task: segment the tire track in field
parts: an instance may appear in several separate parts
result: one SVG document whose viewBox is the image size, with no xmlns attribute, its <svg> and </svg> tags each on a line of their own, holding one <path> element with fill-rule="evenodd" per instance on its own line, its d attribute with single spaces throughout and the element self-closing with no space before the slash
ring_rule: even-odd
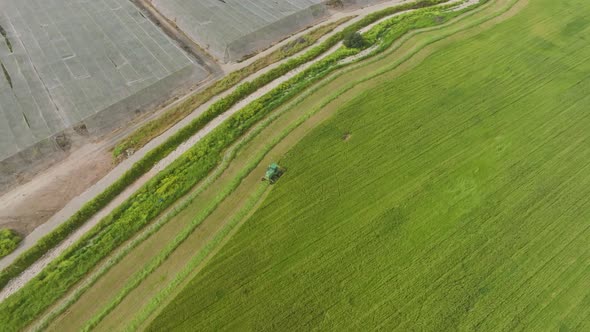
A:
<svg viewBox="0 0 590 332">
<path fill-rule="evenodd" d="M 513 193 L 517 190 L 515 188 L 511 193 Z M 501 187 L 498 191 L 498 192 L 504 189 L 502 188 Z M 435 250 L 436 248 L 436 246 L 431 249 L 431 250 Z M 486 224 L 489 224 L 487 221 Z M 499 234 L 497 237 L 500 236 Z M 445 241 L 440 241 L 443 242 Z"/>
</svg>

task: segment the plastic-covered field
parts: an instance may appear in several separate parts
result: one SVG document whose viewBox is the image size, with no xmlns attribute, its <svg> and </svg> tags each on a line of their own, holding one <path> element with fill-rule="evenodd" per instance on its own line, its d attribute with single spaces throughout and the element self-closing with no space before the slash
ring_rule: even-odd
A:
<svg viewBox="0 0 590 332">
<path fill-rule="evenodd" d="M 168 88 L 190 80 L 197 81 L 206 77 L 207 72 L 196 64 L 128 0 L 0 0 L 0 161 L 5 159 L 84 121 L 88 131 L 109 129 L 133 115 L 134 107 L 140 107 L 146 103 L 154 103 L 161 91 L 165 94 Z M 107 110 L 107 115 L 97 116 Z"/>
<path fill-rule="evenodd" d="M 196 42 L 222 61 L 238 60 L 244 56 L 255 52 L 292 33 L 313 23 L 329 13 L 321 0 L 200 0 L 196 1 L 178 0 L 151 0 L 152 4 L 164 15 Z"/>
</svg>

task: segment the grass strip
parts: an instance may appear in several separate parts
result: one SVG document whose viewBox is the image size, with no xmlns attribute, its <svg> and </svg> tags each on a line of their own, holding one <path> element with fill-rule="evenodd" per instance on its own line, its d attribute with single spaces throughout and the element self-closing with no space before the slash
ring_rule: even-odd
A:
<svg viewBox="0 0 590 332">
<path fill-rule="evenodd" d="M 126 284 L 116 296 L 96 315 L 84 325 L 83 331 L 89 331 L 95 327 L 111 312 L 117 307 L 130 292 L 139 286 L 141 282 L 155 270 L 184 242 L 205 219 L 218 208 L 221 203 L 236 189 L 244 178 L 256 167 L 257 164 L 249 167 L 243 171 L 221 192 L 215 196 L 214 200 L 193 219 L 187 228 L 186 228 L 178 235 L 174 239 L 169 245 L 140 271 L 135 274 Z M 262 193 L 268 186 L 268 182 L 259 187 L 259 191 L 263 188 Z M 209 247 L 208 243 L 205 247 Z"/>
<path fill-rule="evenodd" d="M 194 110 L 211 99 L 215 96 L 228 90 L 236 85 L 244 79 L 256 72 L 268 66 L 294 55 L 317 42 L 320 38 L 334 30 L 337 27 L 353 18 L 355 16 L 348 16 L 334 22 L 319 27 L 300 37 L 288 43 L 279 49 L 241 69 L 234 71 L 205 89 L 193 95 L 178 105 L 167 111 L 156 119 L 150 121 L 135 131 L 116 145 L 113 151 L 114 158 L 117 158 L 128 150 L 136 151 L 156 137 L 184 118 Z"/>
<path fill-rule="evenodd" d="M 150 221 L 193 187 L 198 181 L 202 179 L 219 163 L 222 151 L 249 128 L 272 110 L 297 94 L 311 83 L 328 74 L 338 60 L 359 51 L 343 48 L 282 84 L 264 96 L 251 103 L 239 112 L 233 115 L 164 170 L 145 184 L 136 194 L 126 201 L 53 262 L 36 277 L 0 305 L 0 323 L 8 330 L 18 330 L 26 325 L 90 271 L 100 260 L 142 228 Z M 442 1 L 431 0 L 433 5 Z M 426 3 L 422 0 L 421 7 Z"/>
<path fill-rule="evenodd" d="M 216 234 L 212 240 L 207 243 L 203 249 L 198 252 L 196 256 L 192 258 L 189 262 L 167 287 L 160 292 L 157 297 L 151 300 L 141 313 L 141 315 L 136 317 L 132 322 L 125 327 L 125 331 L 137 331 L 139 327 L 147 318 L 152 313 L 159 307 L 161 302 L 173 292 L 175 288 L 179 286 L 190 274 L 195 269 L 204 261 L 211 252 L 215 250 L 218 246 L 234 228 L 238 225 L 240 221 L 247 217 L 248 213 L 251 212 L 263 196 L 269 184 L 261 184 L 249 199 L 244 207 Z"/>
<path fill-rule="evenodd" d="M 185 280 L 187 276 L 205 260 L 209 254 L 217 248 L 217 247 L 238 224 L 242 220 L 251 212 L 263 196 L 269 184 L 261 184 L 249 199 L 244 207 L 216 234 L 212 240 L 207 243 L 203 249 L 198 252 L 196 256 L 192 258 L 189 262 L 167 287 L 163 290 L 145 307 L 140 316 L 136 317 L 130 324 L 125 327 L 125 331 L 137 331 L 139 327 L 147 318 L 152 313 L 159 307 L 161 302 L 177 287 Z"/>
<path fill-rule="evenodd" d="M 189 205 L 199 195 L 218 179 L 229 166 L 231 162 L 241 148 L 259 134 L 268 124 L 276 119 L 281 114 L 273 113 L 265 121 L 250 132 L 227 152 L 222 163 L 214 171 L 198 188 L 183 198 L 182 202 L 176 206 L 140 235 L 127 244 L 104 264 L 85 281 L 84 284 L 73 293 L 61 304 L 47 315 L 30 330 L 35 331 L 42 331 L 58 316 L 67 310 L 67 308 L 77 301 L 82 295 L 87 290 L 94 284 L 115 265 L 119 262 L 133 249 L 156 232 L 171 219 L 177 215 Z M 209 206 L 204 209 L 209 210 L 213 207 Z"/>
<path fill-rule="evenodd" d="M 153 298 L 142 309 L 125 328 L 125 331 L 134 331 L 138 329 L 152 313 L 159 308 L 164 299 L 168 297 L 186 278 L 216 247 L 231 231 L 237 224 L 251 209 L 255 205 L 255 201 L 261 197 L 263 193 L 259 187 L 249 200 L 245 208 L 239 211 L 239 215 L 226 224 L 204 248 L 198 252 L 173 280 Z M 256 159 L 250 162 L 236 178 L 242 180 L 264 159 L 269 152 L 289 134 L 319 110 L 319 107 L 301 117 L 297 121 L 282 131 L 281 135 L 266 145 Z M 299 99 L 299 102 L 293 103 L 291 107 L 287 108 L 285 112 L 290 111 L 304 99 Z"/>
<path fill-rule="evenodd" d="M 290 126 L 282 132 L 281 136 L 264 146 L 263 151 L 240 172 L 220 194 L 216 195 L 214 201 L 207 206 L 204 213 L 199 214 L 180 235 L 175 238 L 173 248 L 169 246 L 167 249 L 147 264 L 143 271 L 138 272 L 109 304 L 87 324 L 85 330 L 88 330 L 96 326 L 109 313 L 134 289 L 174 251 L 195 230 L 197 226 L 215 210 L 239 185 L 244 178 L 249 175 L 271 150 L 291 132 L 317 111 L 307 113 L 294 124 Z M 296 102 L 290 107 L 279 113 L 273 113 L 254 129 L 250 132 L 226 154 L 226 157 L 222 165 L 216 169 L 216 175 L 212 178 L 210 182 L 215 180 L 228 168 L 231 161 L 234 160 L 237 154 L 242 148 L 259 134 L 262 130 L 266 128 L 280 116 L 291 109 L 300 102 Z M 202 191 L 197 194 L 191 195 L 190 199 L 184 202 L 183 206 L 177 210 L 182 210 L 196 198 Z M 149 269 L 150 273 L 146 273 Z"/>
</svg>

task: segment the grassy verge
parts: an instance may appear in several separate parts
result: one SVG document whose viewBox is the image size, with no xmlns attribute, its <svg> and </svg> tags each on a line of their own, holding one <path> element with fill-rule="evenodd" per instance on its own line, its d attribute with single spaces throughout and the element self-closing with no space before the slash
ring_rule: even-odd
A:
<svg viewBox="0 0 590 332">
<path fill-rule="evenodd" d="M 203 249 L 198 252 L 172 281 L 144 306 L 125 328 L 126 331 L 135 331 L 160 307 L 163 302 L 190 274 L 196 268 L 208 257 L 235 227 L 252 209 L 257 201 L 262 197 L 264 190 L 259 187 L 254 192 L 247 202 L 245 208 L 241 209 L 229 222 L 224 225 L 211 241 L 207 243 Z M 257 156 L 245 165 L 230 185 L 234 191 L 241 181 L 255 169 L 269 152 L 288 135 L 319 110 L 319 108 L 306 113 L 285 129 L 276 137 L 265 145 Z M 293 104 L 282 113 L 293 110 L 299 103 L 297 102 Z M 259 127 L 263 129 L 275 119 L 270 117 L 267 124 Z M 227 189 L 224 192 L 223 199 L 232 192 Z M 117 298 L 124 294 L 121 293 Z M 218 195 L 216 199 L 221 198 Z M 91 324 L 96 325 L 93 321 Z"/>
<path fill-rule="evenodd" d="M 182 198 L 182 202 L 173 207 L 170 211 L 160 218 L 140 235 L 131 241 L 109 258 L 107 262 L 102 265 L 87 278 L 82 286 L 77 289 L 71 294 L 57 307 L 35 325 L 32 329 L 34 331 L 39 331 L 43 330 L 58 316 L 67 310 L 67 308 L 78 300 L 86 290 L 87 290 L 116 264 L 121 261 L 124 257 L 146 239 L 162 228 L 165 224 L 191 204 L 200 195 L 216 181 L 229 166 L 230 162 L 234 159 L 240 150 L 263 130 L 271 122 L 275 120 L 280 114 L 274 113 L 262 123 L 252 130 L 226 152 L 222 162 L 197 188 L 185 197 Z M 177 244 L 176 247 L 181 244 L 192 231 L 203 220 L 218 206 L 222 199 L 231 193 L 243 178 L 248 174 L 242 172 L 241 175 L 232 180 L 231 184 L 225 186 L 223 191 L 216 196 L 217 200 L 204 207 L 202 212 L 197 216 L 189 226 L 190 232 L 186 230 L 183 232 L 182 241 L 178 237 L 173 241 Z M 165 250 L 166 254 L 163 252 L 152 262 L 145 266 L 144 270 L 150 269 L 153 270 L 165 260 L 160 257 L 169 255 L 173 250 Z M 124 287 L 124 294 L 129 293 L 137 284 L 132 281 L 133 287 L 129 286 Z M 120 293 L 117 297 L 117 302 L 125 298 Z M 144 278 L 149 274 L 142 271 L 139 275 Z"/>
<path fill-rule="evenodd" d="M 205 258 L 221 240 L 219 237 L 223 237 L 227 235 L 236 224 L 228 223 L 212 243 L 208 244 L 203 251 L 198 253 L 182 271 L 174 278 L 172 282 L 163 289 L 153 298 L 141 310 L 126 327 L 125 331 L 133 331 L 138 329 L 163 303 L 165 299 L 169 297 L 178 286 L 189 276 L 192 271 L 199 266 Z M 304 117 L 293 127 L 288 129 L 282 137 L 283 138 L 296 127 L 312 115 L 337 98 L 344 93 L 350 90 L 355 85 L 347 85 L 327 99 L 322 102 L 322 104 L 309 113 Z M 410 54 L 397 62 L 394 67 L 389 67 L 388 70 L 391 70 L 407 60 L 411 56 L 432 43 L 439 40 L 444 37 L 430 39 Z M 504 11 L 485 17 L 466 27 L 462 28 L 462 30 L 481 23 L 492 18 L 502 14 Z M 459 31 L 452 31 L 450 34 L 455 33 Z M 357 83 L 367 81 L 364 80 Z M 292 106 L 297 106 L 297 103 Z"/>
<path fill-rule="evenodd" d="M 0 229 L 0 258 L 5 256 L 9 254 L 15 250 L 18 246 L 22 240 L 22 238 L 19 234 L 12 230 L 8 229 Z"/>
<path fill-rule="evenodd" d="M 333 55 L 318 63 L 249 105 L 231 117 L 188 151 L 170 166 L 147 183 L 131 198 L 121 205 L 78 242 L 52 263 L 34 279 L 0 305 L 0 323 L 9 330 L 18 330 L 27 324 L 64 293 L 87 273 L 103 258 L 143 227 L 157 215 L 190 189 L 210 171 L 220 161 L 222 151 L 256 122 L 275 108 L 301 91 L 306 86 L 329 73 L 331 65 L 355 51 L 342 49 Z M 372 20 L 364 20 L 366 26 Z M 380 17 L 374 14 L 373 21 Z M 420 2 L 420 6 L 426 6 L 425 2 Z M 432 0 L 432 4 L 441 2 Z M 423 15 L 427 12 L 415 12 Z"/>
<path fill-rule="evenodd" d="M 226 237 L 247 215 L 253 211 L 255 206 L 262 198 L 269 184 L 261 184 L 254 192 L 248 200 L 245 207 L 238 212 L 215 236 L 212 240 L 207 243 L 203 249 L 199 251 L 173 280 L 154 298 L 142 309 L 138 316 L 134 317 L 132 321 L 125 327 L 125 331 L 136 331 L 173 291 L 177 287 L 189 276 L 191 272 L 199 266 L 208 256 L 212 252 L 221 244 Z"/>
<path fill-rule="evenodd" d="M 159 135 L 184 118 L 194 110 L 211 99 L 215 96 L 233 87 L 244 79 L 256 72 L 270 65 L 292 56 L 317 42 L 320 38 L 334 30 L 337 27 L 353 18 L 353 15 L 322 26 L 313 30 L 301 37 L 288 43 L 279 49 L 241 69 L 234 71 L 205 89 L 191 96 L 178 105 L 167 111 L 156 119 L 148 122 L 117 144 L 113 151 L 114 158 L 119 158 L 125 151 L 130 150 L 136 151 L 142 147 L 155 137 Z"/>
</svg>

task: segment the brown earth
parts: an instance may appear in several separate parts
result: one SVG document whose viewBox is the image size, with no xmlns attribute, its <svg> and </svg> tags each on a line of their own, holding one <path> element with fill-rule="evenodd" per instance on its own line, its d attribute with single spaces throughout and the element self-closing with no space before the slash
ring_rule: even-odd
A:
<svg viewBox="0 0 590 332">
<path fill-rule="evenodd" d="M 97 144 L 88 144 L 68 156 L 65 160 L 41 173 L 32 180 L 14 188 L 0 196 L 0 228 L 11 228 L 23 235 L 28 235 L 38 226 L 46 222 L 50 217 L 63 208 L 65 204 L 102 178 L 113 167 L 111 153 L 105 148 Z"/>
</svg>

